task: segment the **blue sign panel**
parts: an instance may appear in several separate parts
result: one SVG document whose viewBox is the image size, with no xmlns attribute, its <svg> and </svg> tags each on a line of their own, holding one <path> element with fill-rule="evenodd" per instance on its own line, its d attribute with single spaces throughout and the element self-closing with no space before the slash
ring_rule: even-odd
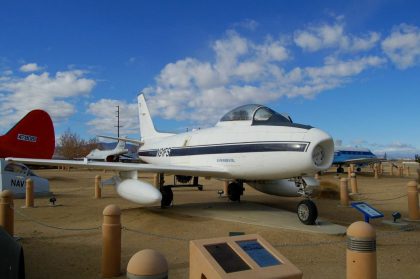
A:
<svg viewBox="0 0 420 279">
<path fill-rule="evenodd" d="M 369 223 L 369 219 L 380 218 L 385 216 L 379 211 L 368 204 L 364 202 L 354 202 L 350 204 L 353 207 L 364 214 L 365 221 Z"/>
<path fill-rule="evenodd" d="M 245 241 L 237 241 L 237 243 L 255 262 L 261 267 L 265 267 L 283 264 L 270 253 L 256 240 L 247 240 Z"/>
</svg>

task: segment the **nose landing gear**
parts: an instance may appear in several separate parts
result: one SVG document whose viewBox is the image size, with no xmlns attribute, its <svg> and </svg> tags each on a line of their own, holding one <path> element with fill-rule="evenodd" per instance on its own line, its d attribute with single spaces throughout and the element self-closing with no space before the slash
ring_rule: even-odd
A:
<svg viewBox="0 0 420 279">
<path fill-rule="evenodd" d="M 294 179 L 296 180 L 295 181 L 296 187 L 299 187 L 298 193 L 301 194 L 304 199 L 298 204 L 297 209 L 297 213 L 299 220 L 303 223 L 307 225 L 314 225 L 316 220 L 318 216 L 318 211 L 315 203 L 310 199 L 310 195 L 312 194 L 312 190 L 308 188 L 306 183 L 301 176 Z"/>
</svg>

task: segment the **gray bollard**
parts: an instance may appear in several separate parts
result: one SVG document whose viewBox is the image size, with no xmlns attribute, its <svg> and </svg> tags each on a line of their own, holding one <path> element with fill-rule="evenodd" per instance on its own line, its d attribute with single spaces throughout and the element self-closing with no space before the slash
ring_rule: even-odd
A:
<svg viewBox="0 0 420 279">
<path fill-rule="evenodd" d="M 376 233 L 374 228 L 368 223 L 362 221 L 358 221 L 350 225 L 347 230 L 347 241 L 346 264 L 346 279 L 373 279 L 377 278 L 376 244 Z"/>
<path fill-rule="evenodd" d="M 127 268 L 127 278 L 132 279 L 161 279 L 168 278 L 168 265 L 167 261 L 164 256 L 160 253 L 154 250 L 150 249 L 145 249 L 138 252 L 132 256 L 128 263 Z"/>
</svg>

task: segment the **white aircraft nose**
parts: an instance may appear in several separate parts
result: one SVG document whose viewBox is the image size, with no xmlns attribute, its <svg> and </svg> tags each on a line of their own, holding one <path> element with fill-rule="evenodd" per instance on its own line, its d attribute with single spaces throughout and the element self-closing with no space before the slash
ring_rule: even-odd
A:
<svg viewBox="0 0 420 279">
<path fill-rule="evenodd" d="M 328 169 L 331 165 L 333 160 L 334 152 L 334 144 L 333 140 L 331 136 L 325 132 L 317 128 L 311 128 L 307 133 L 305 137 L 306 141 L 310 142 L 310 147 L 309 145 L 308 153 L 311 157 L 312 162 L 314 167 L 316 171 L 322 171 Z"/>
</svg>

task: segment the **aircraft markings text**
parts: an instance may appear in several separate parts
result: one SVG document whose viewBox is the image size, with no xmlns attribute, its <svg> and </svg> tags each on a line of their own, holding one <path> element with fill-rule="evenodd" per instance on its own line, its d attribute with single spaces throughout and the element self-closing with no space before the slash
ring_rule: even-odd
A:
<svg viewBox="0 0 420 279">
<path fill-rule="evenodd" d="M 17 139 L 21 141 L 34 142 L 34 143 L 37 142 L 37 137 L 35 136 L 22 134 L 18 134 L 17 137 Z"/>
</svg>

